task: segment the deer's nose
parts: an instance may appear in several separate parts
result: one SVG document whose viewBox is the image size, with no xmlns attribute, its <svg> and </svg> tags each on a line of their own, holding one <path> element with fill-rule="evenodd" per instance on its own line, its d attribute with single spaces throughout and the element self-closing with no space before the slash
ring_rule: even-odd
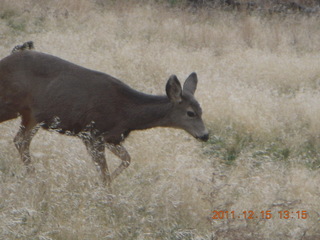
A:
<svg viewBox="0 0 320 240">
<path fill-rule="evenodd" d="M 205 142 L 208 141 L 209 137 L 209 134 L 206 134 L 198 138 L 201 140 Z"/>
</svg>

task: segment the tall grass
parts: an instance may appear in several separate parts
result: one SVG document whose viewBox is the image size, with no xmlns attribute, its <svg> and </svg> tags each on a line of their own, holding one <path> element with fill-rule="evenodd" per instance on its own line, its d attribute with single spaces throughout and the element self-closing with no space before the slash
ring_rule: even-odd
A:
<svg viewBox="0 0 320 240">
<path fill-rule="evenodd" d="M 320 30 L 319 17 L 296 15 L 268 16 L 201 9 L 181 9 L 149 1 L 47 1 L 43 0 L 13 1 L 3 0 L 0 4 L 1 57 L 6 57 L 14 46 L 28 40 L 33 40 L 37 50 L 55 55 L 86 67 L 109 73 L 141 91 L 153 94 L 164 94 L 166 79 L 174 73 L 183 81 L 193 71 L 198 73 L 199 81 L 196 97 L 202 105 L 205 120 L 211 132 L 209 144 L 201 144 L 180 130 L 156 129 L 133 133 L 124 144 L 132 156 L 132 165 L 113 183 L 113 196 L 101 187 L 98 175 L 82 143 L 77 139 L 43 131 L 38 132 L 32 143 L 31 151 L 37 174 L 31 176 L 27 175 L 12 141 L 19 125 L 19 119 L 0 124 L 0 239 L 201 239 L 316 239 L 320 237 L 319 224 L 320 205 L 319 138 Z M 273 219 L 212 219 L 212 210 L 241 212 L 253 210 L 256 214 L 269 210 L 273 215 Z M 299 219 L 296 214 L 289 219 L 280 219 L 278 211 L 308 211 L 308 219 Z M 113 170 L 119 163 L 119 159 L 107 152 L 108 163 Z"/>
</svg>

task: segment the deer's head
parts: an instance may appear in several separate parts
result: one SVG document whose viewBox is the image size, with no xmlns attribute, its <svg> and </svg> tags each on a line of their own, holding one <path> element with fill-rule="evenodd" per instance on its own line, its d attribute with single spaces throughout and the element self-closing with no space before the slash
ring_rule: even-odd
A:
<svg viewBox="0 0 320 240">
<path fill-rule="evenodd" d="M 205 126 L 202 119 L 202 110 L 200 105 L 194 97 L 194 95 L 197 85 L 198 80 L 196 73 L 191 73 L 189 77 L 186 80 L 182 88 L 180 83 L 178 79 L 174 74 L 169 79 L 166 86 L 166 92 L 168 97 L 173 105 L 173 107 L 170 113 L 170 122 L 173 127 L 183 129 L 199 140 L 206 141 L 209 139 L 209 135 L 208 131 Z"/>
</svg>

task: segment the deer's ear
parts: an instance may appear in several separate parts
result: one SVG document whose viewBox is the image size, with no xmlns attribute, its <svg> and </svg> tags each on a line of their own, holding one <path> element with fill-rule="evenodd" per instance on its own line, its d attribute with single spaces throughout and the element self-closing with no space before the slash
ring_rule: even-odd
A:
<svg viewBox="0 0 320 240">
<path fill-rule="evenodd" d="M 186 80 L 183 86 L 183 91 L 186 92 L 190 93 L 190 94 L 194 95 L 197 85 L 198 80 L 197 76 L 198 75 L 194 72 L 189 75 L 189 76 Z"/>
<path fill-rule="evenodd" d="M 171 75 L 166 85 L 166 91 L 167 95 L 170 100 L 171 101 L 176 103 L 181 102 L 182 98 L 182 90 L 181 85 L 179 81 L 175 75 Z"/>
</svg>

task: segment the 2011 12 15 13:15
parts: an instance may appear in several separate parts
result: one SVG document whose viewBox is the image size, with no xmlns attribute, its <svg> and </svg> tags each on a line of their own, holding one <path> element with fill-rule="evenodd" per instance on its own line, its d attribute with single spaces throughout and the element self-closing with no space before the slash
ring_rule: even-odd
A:
<svg viewBox="0 0 320 240">
<path fill-rule="evenodd" d="M 213 219 L 217 220 L 218 219 L 271 219 L 276 217 L 280 219 L 307 219 L 308 215 L 307 211 L 303 210 L 293 211 L 284 210 L 282 211 L 272 212 L 271 210 L 261 211 L 255 211 L 251 210 L 247 211 L 244 211 L 237 213 L 233 210 L 234 211 L 221 211 L 215 210 L 211 212 L 213 213 L 212 218 Z"/>
</svg>

